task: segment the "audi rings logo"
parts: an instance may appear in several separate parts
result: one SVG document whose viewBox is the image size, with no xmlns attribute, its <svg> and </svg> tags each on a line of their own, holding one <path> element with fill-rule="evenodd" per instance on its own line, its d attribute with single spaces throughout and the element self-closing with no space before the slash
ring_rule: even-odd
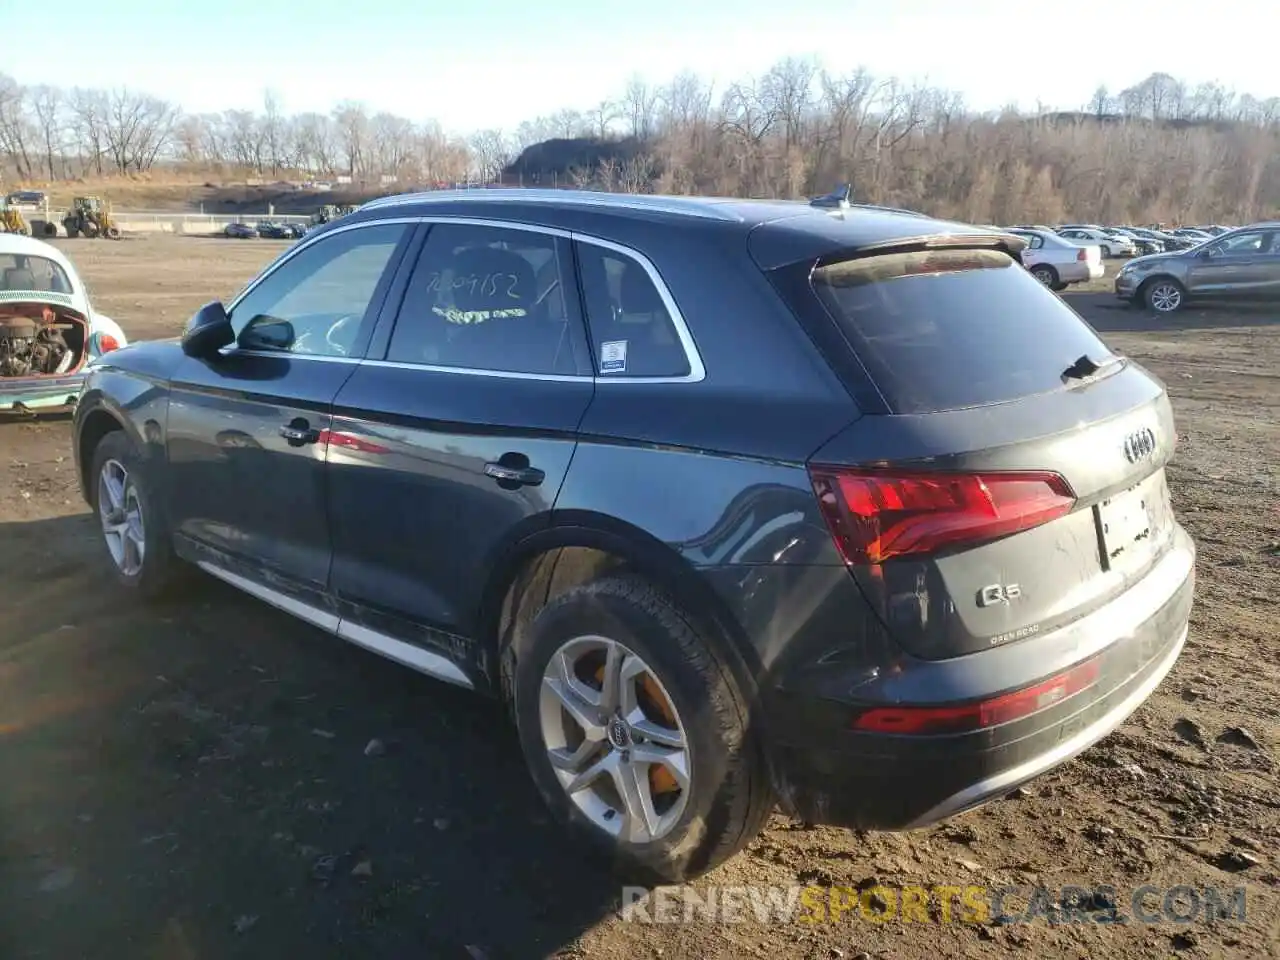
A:
<svg viewBox="0 0 1280 960">
<path fill-rule="evenodd" d="M 1127 435 L 1123 444 L 1124 455 L 1129 462 L 1135 464 L 1152 456 L 1155 452 L 1157 443 L 1154 431 L 1148 427 Z"/>
</svg>

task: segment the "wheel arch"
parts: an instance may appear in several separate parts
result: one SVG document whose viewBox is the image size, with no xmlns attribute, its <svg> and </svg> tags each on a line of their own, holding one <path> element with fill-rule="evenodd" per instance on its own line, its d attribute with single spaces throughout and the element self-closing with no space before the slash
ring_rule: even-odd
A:
<svg viewBox="0 0 1280 960">
<path fill-rule="evenodd" d="M 88 502 L 91 484 L 89 474 L 92 466 L 93 452 L 107 434 L 121 430 L 137 444 L 144 457 L 148 455 L 149 447 L 146 437 L 140 435 L 137 426 L 130 417 L 120 410 L 102 393 L 92 393 L 81 399 L 75 415 L 74 449 L 82 492 Z"/>
<path fill-rule="evenodd" d="M 551 599 L 570 589 L 608 573 L 641 577 L 669 596 L 694 622 L 695 629 L 723 656 L 749 701 L 756 699 L 756 667 L 747 636 L 723 599 L 700 577 L 694 565 L 668 545 L 633 525 L 591 511 L 563 511 L 551 526 L 517 539 L 496 557 L 476 610 L 477 636 L 497 667 L 494 685 L 498 695 L 509 703 L 514 656 L 513 641 Z"/>
</svg>

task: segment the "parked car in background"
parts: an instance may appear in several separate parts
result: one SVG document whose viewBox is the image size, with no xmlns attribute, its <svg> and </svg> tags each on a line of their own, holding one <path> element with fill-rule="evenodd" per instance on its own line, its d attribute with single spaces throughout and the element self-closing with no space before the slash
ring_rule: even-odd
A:
<svg viewBox="0 0 1280 960">
<path fill-rule="evenodd" d="M 153 597 L 171 583 L 183 560 L 338 637 L 508 705 L 531 779 L 565 834 L 565 855 L 592 853 L 630 875 L 679 882 L 714 868 L 750 843 L 779 801 L 796 818 L 869 830 L 918 829 L 999 798 L 1080 753 L 1120 725 L 1160 685 L 1184 646 L 1194 587 L 1195 545 L 1174 517 L 1164 470 L 1177 436 L 1167 390 L 1138 364 L 1115 354 L 1077 314 L 1018 266 L 1020 239 L 926 217 L 854 205 L 827 211 L 792 203 L 496 189 L 378 199 L 288 248 L 228 306 L 207 303 L 177 340 L 137 344 L 91 372 L 72 430 L 84 497 L 100 519 L 104 562 L 122 593 Z M 447 710 L 422 689 L 421 711 Z"/>
<path fill-rule="evenodd" d="M 1130 241 L 1134 247 L 1134 255 L 1145 255 L 1163 252 L 1164 248 L 1163 243 L 1153 238 L 1140 236 L 1127 228 L 1108 227 L 1106 233 L 1122 237 Z"/>
<path fill-rule="evenodd" d="M 1117 276 L 1114 285 L 1116 296 L 1128 302 L 1142 304 L 1159 313 L 1171 313 L 1183 308 L 1189 301 L 1221 299 L 1280 300 L 1280 222 L 1259 224 L 1230 231 L 1192 249 L 1137 258 L 1126 263 Z"/>
<path fill-rule="evenodd" d="M 1066 289 L 1069 285 L 1099 279 L 1105 272 L 1100 247 L 1096 245 L 1083 246 L 1050 231 L 1030 230 L 1011 228 L 1006 231 L 1027 240 L 1027 246 L 1021 253 L 1022 263 L 1038 281 L 1056 291 Z"/>
<path fill-rule="evenodd" d="M 307 224 L 291 221 L 282 225 L 288 238 L 294 239 L 298 239 L 304 236 L 307 231 Z"/>
<path fill-rule="evenodd" d="M 227 225 L 224 232 L 226 237 L 230 238 L 247 239 L 257 238 L 259 235 L 258 231 L 253 225 L 242 222 L 236 222 Z"/>
<path fill-rule="evenodd" d="M 256 224 L 256 229 L 259 236 L 265 239 L 291 239 L 293 235 L 291 229 L 280 223 L 272 221 L 263 221 Z"/>
<path fill-rule="evenodd" d="M 45 192 L 30 190 L 18 190 L 7 195 L 6 202 L 10 205 L 17 206 L 36 207 L 45 205 L 47 197 Z"/>
<path fill-rule="evenodd" d="M 1103 256 L 1110 258 L 1121 257 L 1130 257 L 1136 254 L 1136 249 L 1132 241 L 1120 235 L 1110 233 L 1104 229 L 1064 228 L 1058 231 L 1059 236 L 1081 245 L 1096 245 L 1101 249 Z"/>
<path fill-rule="evenodd" d="M 1179 228 L 1170 232 L 1176 236 L 1185 238 L 1197 244 L 1213 238 L 1214 234 L 1195 228 Z"/>
<path fill-rule="evenodd" d="M 71 261 L 59 249 L 36 238 L 0 233 L 0 411 L 29 412 L 74 404 L 82 386 L 87 366 L 94 360 L 128 344 L 124 333 L 113 319 L 94 310 L 86 288 Z"/>
</svg>

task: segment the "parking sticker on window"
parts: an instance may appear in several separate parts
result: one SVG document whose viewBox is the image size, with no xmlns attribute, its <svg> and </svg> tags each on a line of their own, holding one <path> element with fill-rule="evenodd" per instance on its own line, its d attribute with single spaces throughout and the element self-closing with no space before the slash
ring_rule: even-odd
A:
<svg viewBox="0 0 1280 960">
<path fill-rule="evenodd" d="M 600 367 L 601 373 L 618 373 L 625 372 L 628 340 L 603 342 L 601 346 Z"/>
</svg>

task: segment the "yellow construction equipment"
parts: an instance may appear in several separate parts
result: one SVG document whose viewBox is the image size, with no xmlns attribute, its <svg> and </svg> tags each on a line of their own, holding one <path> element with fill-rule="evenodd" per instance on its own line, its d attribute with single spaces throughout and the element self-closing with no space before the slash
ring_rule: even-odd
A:
<svg viewBox="0 0 1280 960">
<path fill-rule="evenodd" d="M 87 238 L 104 237 L 110 239 L 119 239 L 120 231 L 111 214 L 109 207 L 98 197 L 74 197 L 69 213 L 63 220 L 63 225 L 69 238 L 74 238 L 82 235 Z"/>
<path fill-rule="evenodd" d="M 4 201 L 0 200 L 0 233 L 12 233 L 30 236 L 33 231 L 20 210 Z"/>
</svg>

